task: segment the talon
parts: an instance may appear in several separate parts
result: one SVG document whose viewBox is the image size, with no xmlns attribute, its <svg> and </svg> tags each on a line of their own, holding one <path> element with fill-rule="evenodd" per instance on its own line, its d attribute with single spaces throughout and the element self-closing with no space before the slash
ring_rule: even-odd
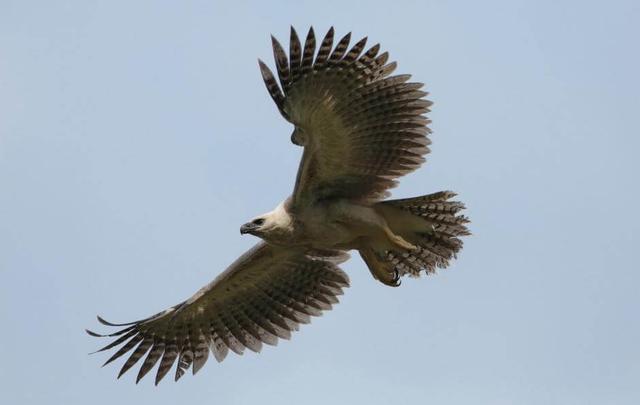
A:
<svg viewBox="0 0 640 405">
<path fill-rule="evenodd" d="M 401 285 L 401 281 L 400 276 L 398 271 L 394 269 L 394 276 L 391 282 L 390 286 L 395 287 L 397 287 Z"/>
<path fill-rule="evenodd" d="M 399 272 L 395 269 L 393 269 L 392 274 L 393 274 L 391 278 L 388 277 L 389 273 L 385 274 L 384 277 L 378 277 L 376 276 L 377 279 L 386 285 L 392 287 L 397 287 L 401 285 L 401 281 Z"/>
</svg>

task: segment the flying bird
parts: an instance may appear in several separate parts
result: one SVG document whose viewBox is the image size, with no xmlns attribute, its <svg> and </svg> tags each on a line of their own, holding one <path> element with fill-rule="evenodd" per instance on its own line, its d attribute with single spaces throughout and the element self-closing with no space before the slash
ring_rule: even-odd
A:
<svg viewBox="0 0 640 405">
<path fill-rule="evenodd" d="M 468 235 L 467 218 L 459 214 L 465 205 L 451 199 L 455 193 L 444 191 L 412 198 L 385 200 L 398 178 L 419 168 L 429 150 L 429 121 L 426 116 L 432 103 L 426 99 L 421 83 L 410 82 L 410 75 L 391 75 L 397 66 L 377 44 L 365 51 L 366 37 L 349 48 L 350 32 L 334 45 L 334 28 L 329 30 L 317 47 L 314 29 L 310 28 L 303 45 L 292 27 L 288 56 L 280 43 L 272 37 L 277 79 L 264 62 L 257 60 L 267 89 L 282 116 L 294 126 L 291 142 L 304 148 L 292 194 L 270 212 L 257 216 L 240 227 L 240 233 L 255 235 L 262 240 L 239 258 L 214 280 L 186 301 L 145 319 L 117 325 L 98 317 L 101 324 L 120 328 L 113 333 L 101 334 L 86 330 L 91 336 L 115 338 L 99 351 L 116 350 L 105 365 L 130 352 L 118 376 L 122 375 L 144 357 L 135 382 L 142 378 L 159 362 L 155 379 L 157 385 L 176 363 L 175 378 L 176 382 L 191 366 L 193 375 L 202 368 L 211 354 L 220 363 L 230 351 L 241 355 L 246 348 L 258 353 L 264 344 L 275 345 L 279 339 L 289 339 L 292 332 L 338 302 L 337 298 L 349 284 L 349 278 L 338 266 L 349 258 L 348 251 L 357 250 L 373 277 L 388 286 L 399 286 L 402 275 L 416 276 L 446 267 L 462 246 L 461 236 Z"/>
</svg>

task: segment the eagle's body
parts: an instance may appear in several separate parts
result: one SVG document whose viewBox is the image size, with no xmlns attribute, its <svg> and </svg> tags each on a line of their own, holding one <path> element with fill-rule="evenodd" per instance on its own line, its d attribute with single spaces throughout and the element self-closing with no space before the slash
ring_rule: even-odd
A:
<svg viewBox="0 0 640 405">
<path fill-rule="evenodd" d="M 257 229 L 245 233 L 252 233 L 268 242 L 285 247 L 299 247 L 308 249 L 327 250 L 347 250 L 358 249 L 358 240 L 367 236 L 372 237 L 385 225 L 384 220 L 372 207 L 343 200 L 332 201 L 315 204 L 297 212 L 292 212 L 288 206 L 289 200 L 285 200 L 272 211 L 259 217 L 265 219 L 264 232 Z"/>
<path fill-rule="evenodd" d="M 315 204 L 297 212 L 292 212 L 288 199 L 277 206 L 274 210 L 255 219 L 244 227 L 243 233 L 252 233 L 270 243 L 285 248 L 299 248 L 310 251 L 341 251 L 360 250 L 372 245 L 379 251 L 387 251 L 397 248 L 410 250 L 416 248 L 401 236 L 409 232 L 422 232 L 427 233 L 431 231 L 431 223 L 411 215 L 403 215 L 402 211 L 382 207 L 379 203 L 374 205 L 342 199 L 327 201 Z M 265 221 L 261 227 L 251 227 L 252 222 L 261 219 Z M 396 234 L 387 224 L 389 218 L 396 226 Z"/>
<path fill-rule="evenodd" d="M 315 34 L 311 28 L 303 45 L 292 28 L 288 57 L 277 40 L 272 39 L 278 80 L 263 62 L 258 63 L 267 88 L 283 117 L 294 125 L 291 142 L 304 148 L 292 195 L 270 212 L 257 217 L 242 226 L 240 231 L 260 237 L 263 241 L 244 254 L 213 281 L 184 302 L 143 320 L 119 325 L 100 320 L 105 325 L 125 327 L 109 335 L 89 334 L 117 338 L 100 351 L 121 346 L 105 364 L 133 351 L 121 369 L 120 376 L 146 355 L 138 376 L 138 381 L 159 362 L 156 385 L 177 361 L 176 381 L 191 365 L 194 373 L 204 365 L 210 353 L 221 362 L 230 350 L 240 354 L 247 348 L 259 352 L 263 343 L 276 345 L 278 338 L 289 339 L 291 331 L 332 306 L 350 281 L 338 265 L 349 257 L 347 252 L 357 250 L 374 277 L 386 285 L 399 286 L 401 276 L 435 272 L 436 268 L 445 268 L 462 246 L 459 236 L 467 235 L 466 218 L 457 214 L 465 205 L 451 200 L 455 193 L 441 192 L 401 200 L 384 200 L 398 178 L 419 168 L 429 150 L 427 113 L 431 104 L 420 89 L 422 84 L 408 82 L 410 75 L 389 76 L 395 68 L 377 44 L 364 52 L 366 37 L 349 49 L 350 33 L 333 46 L 332 27 L 316 49 Z"/>
</svg>

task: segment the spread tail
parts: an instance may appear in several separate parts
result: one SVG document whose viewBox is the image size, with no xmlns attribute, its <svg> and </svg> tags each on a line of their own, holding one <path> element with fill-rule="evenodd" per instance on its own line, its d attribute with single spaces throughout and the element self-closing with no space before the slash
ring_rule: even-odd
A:
<svg viewBox="0 0 640 405">
<path fill-rule="evenodd" d="M 433 194 L 411 198 L 385 201 L 375 205 L 375 209 L 383 216 L 390 230 L 398 239 L 407 242 L 401 244 L 395 243 L 384 248 L 370 246 L 366 246 L 360 250 L 361 256 L 368 266 L 375 278 L 388 285 L 395 286 L 400 285 L 399 278 L 405 275 L 418 276 L 420 272 L 433 273 L 439 268 L 446 268 L 462 247 L 463 243 L 460 237 L 470 234 L 466 226 L 469 221 L 466 217 L 457 214 L 466 207 L 463 203 L 449 200 L 457 194 L 449 191 L 443 191 Z"/>
</svg>

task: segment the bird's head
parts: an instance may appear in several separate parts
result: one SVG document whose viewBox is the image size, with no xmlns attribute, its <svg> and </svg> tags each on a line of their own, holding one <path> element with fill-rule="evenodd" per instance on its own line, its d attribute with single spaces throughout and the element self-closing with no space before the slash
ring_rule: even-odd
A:
<svg viewBox="0 0 640 405">
<path fill-rule="evenodd" d="M 252 234 L 268 241 L 277 242 L 281 239 L 287 237 L 291 232 L 292 223 L 291 218 L 284 206 L 284 204 L 280 204 L 277 208 L 268 213 L 255 217 L 251 221 L 244 224 L 240 227 L 240 234 Z"/>
<path fill-rule="evenodd" d="M 240 227 L 240 234 L 251 234 L 256 236 L 260 236 L 265 233 L 269 226 L 268 221 L 268 215 L 264 215 L 255 218 L 248 222 L 244 224 Z"/>
</svg>

